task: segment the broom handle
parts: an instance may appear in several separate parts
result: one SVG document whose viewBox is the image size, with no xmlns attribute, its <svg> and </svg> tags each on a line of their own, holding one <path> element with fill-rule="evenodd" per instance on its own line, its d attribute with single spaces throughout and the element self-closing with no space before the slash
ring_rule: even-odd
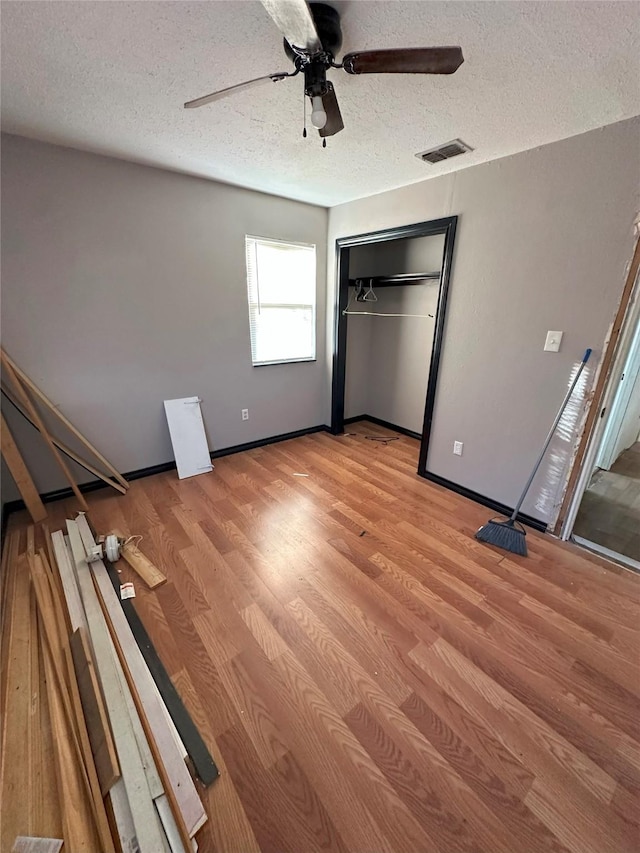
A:
<svg viewBox="0 0 640 853">
<path fill-rule="evenodd" d="M 543 459 L 549 445 L 554 435 L 561 418 L 570 399 L 581 374 L 591 354 L 592 350 L 589 347 L 585 352 L 582 361 L 570 386 L 552 426 L 548 434 L 543 447 L 517 504 L 510 517 L 511 522 L 515 520 L 530 487 Z"/>
</svg>

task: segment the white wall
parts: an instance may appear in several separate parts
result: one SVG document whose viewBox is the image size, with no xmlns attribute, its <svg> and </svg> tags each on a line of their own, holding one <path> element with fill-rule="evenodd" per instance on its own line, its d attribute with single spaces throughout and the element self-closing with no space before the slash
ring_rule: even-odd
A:
<svg viewBox="0 0 640 853">
<path fill-rule="evenodd" d="M 640 425 L 640 370 L 636 374 L 632 391 L 625 412 L 614 454 L 614 462 L 623 452 L 631 447 L 638 439 L 638 432 Z"/>
<path fill-rule="evenodd" d="M 625 270 L 632 251 L 634 218 L 639 208 L 640 167 L 638 152 L 640 122 L 637 118 L 530 151 L 333 208 L 329 217 L 329 305 L 335 303 L 335 239 L 456 214 L 459 218 L 447 323 L 427 469 L 456 483 L 513 506 L 565 392 L 571 374 L 588 345 L 595 353 L 579 391 L 583 398 L 590 387 L 606 334 L 621 293 Z M 571 451 L 582 406 L 572 406 L 523 510 L 545 521 L 552 517 Z M 560 353 L 543 353 L 544 336 L 549 329 L 565 331 Z M 463 457 L 451 454 L 455 439 L 465 442 Z M 331 336 L 333 320 L 330 316 L 327 328 Z"/>
<path fill-rule="evenodd" d="M 191 177 L 5 135 L 2 140 L 2 339 L 9 354 L 119 469 L 125 471 L 167 462 L 172 456 L 162 399 L 199 394 L 212 448 L 220 448 L 324 423 L 327 395 L 324 335 L 327 213 L 325 209 Z M 318 362 L 252 368 L 247 307 L 244 238 L 246 233 L 318 245 Z M 66 485 L 38 443 L 7 407 L 7 414 L 41 492 Z M 4 478 L 3 500 L 17 497 L 13 485 Z M 240 410 L 250 409 L 250 421 L 241 422 Z M 84 471 L 81 480 L 94 479 Z"/>
</svg>

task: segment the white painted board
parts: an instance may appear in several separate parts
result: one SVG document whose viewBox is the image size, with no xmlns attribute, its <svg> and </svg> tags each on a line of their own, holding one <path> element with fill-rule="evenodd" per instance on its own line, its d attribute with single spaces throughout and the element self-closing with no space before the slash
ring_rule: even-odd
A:
<svg viewBox="0 0 640 853">
<path fill-rule="evenodd" d="M 196 397 L 184 398 L 164 401 L 166 415 L 179 477 L 181 479 L 207 472 L 213 469 L 209 453 L 200 406 L 200 399 Z"/>
</svg>

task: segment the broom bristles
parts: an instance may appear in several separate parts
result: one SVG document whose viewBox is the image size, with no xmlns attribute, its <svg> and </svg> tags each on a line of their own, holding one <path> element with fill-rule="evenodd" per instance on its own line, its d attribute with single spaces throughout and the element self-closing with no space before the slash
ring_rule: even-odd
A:
<svg viewBox="0 0 640 853">
<path fill-rule="evenodd" d="M 476 534 L 476 539 L 485 543 L 497 546 L 502 549 L 521 556 L 527 556 L 526 534 L 524 530 L 518 529 L 511 520 L 500 522 L 492 520 L 478 530 Z"/>
</svg>

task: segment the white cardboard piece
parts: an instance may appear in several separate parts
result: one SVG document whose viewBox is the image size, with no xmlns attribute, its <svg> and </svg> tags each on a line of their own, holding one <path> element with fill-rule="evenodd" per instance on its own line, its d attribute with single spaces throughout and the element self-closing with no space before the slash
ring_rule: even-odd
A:
<svg viewBox="0 0 640 853">
<path fill-rule="evenodd" d="M 213 470 L 209 453 L 200 406 L 200 397 L 190 397 L 164 401 L 164 405 L 179 478 L 182 479 Z"/>
</svg>

